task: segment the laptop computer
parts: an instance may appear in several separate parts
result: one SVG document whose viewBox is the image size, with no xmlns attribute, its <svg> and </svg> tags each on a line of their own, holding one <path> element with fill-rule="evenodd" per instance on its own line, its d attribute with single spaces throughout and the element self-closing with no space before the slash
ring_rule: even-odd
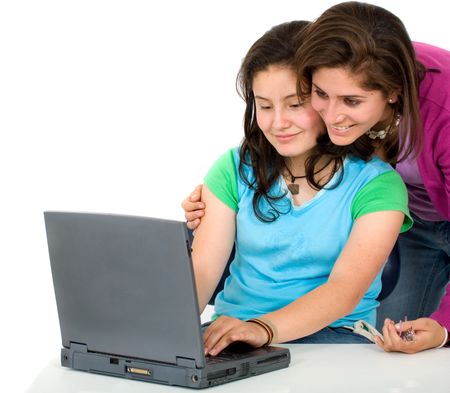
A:
<svg viewBox="0 0 450 393">
<path fill-rule="evenodd" d="M 133 216 L 69 212 L 44 212 L 50 260 L 62 340 L 61 364 L 72 369 L 144 381 L 195 388 L 208 387 L 287 367 L 290 361 L 289 349 L 271 346 L 256 349 L 243 345 L 230 347 L 216 357 L 204 356 L 201 325 L 191 258 L 189 236 L 184 222 Z"/>
</svg>

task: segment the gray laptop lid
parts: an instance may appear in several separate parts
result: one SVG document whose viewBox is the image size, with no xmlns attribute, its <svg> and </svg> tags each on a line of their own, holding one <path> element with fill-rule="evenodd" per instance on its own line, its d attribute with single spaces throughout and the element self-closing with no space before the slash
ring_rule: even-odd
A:
<svg viewBox="0 0 450 393">
<path fill-rule="evenodd" d="M 187 232 L 184 222 L 131 216 L 59 212 L 45 212 L 46 230 L 63 346 L 67 348 L 71 342 L 86 344 L 89 351 L 174 363 L 185 358 L 194 359 L 198 367 L 204 367 L 203 348 L 198 307 Z"/>
</svg>

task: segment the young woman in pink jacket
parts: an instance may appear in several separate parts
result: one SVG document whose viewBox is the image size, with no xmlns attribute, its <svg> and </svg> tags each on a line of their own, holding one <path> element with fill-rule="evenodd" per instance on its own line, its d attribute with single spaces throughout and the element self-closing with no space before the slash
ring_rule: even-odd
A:
<svg viewBox="0 0 450 393">
<path fill-rule="evenodd" d="M 409 208 L 415 221 L 411 230 L 400 235 L 391 258 L 397 258 L 400 266 L 399 280 L 391 295 L 381 303 L 378 313 L 378 327 L 383 330 L 384 341 L 378 339 L 378 345 L 385 350 L 412 353 L 431 348 L 448 345 L 450 325 L 450 290 L 448 286 L 450 273 L 450 93 L 450 52 L 430 45 L 412 42 L 401 20 L 383 8 L 365 3 L 344 2 L 330 8 L 311 24 L 297 51 L 297 74 L 299 78 L 299 93 L 305 98 L 310 97 L 313 108 L 320 114 L 326 125 L 331 141 L 338 146 L 353 145 L 365 152 L 370 151 L 394 165 L 407 185 L 409 196 Z M 189 227 L 195 229 L 204 213 L 204 206 L 199 200 L 201 189 L 197 188 L 183 203 Z M 382 104 L 372 105 L 371 94 L 380 90 L 386 99 Z M 413 341 L 403 339 L 405 331 L 414 331 Z M 406 316 L 410 321 L 397 323 Z"/>
</svg>

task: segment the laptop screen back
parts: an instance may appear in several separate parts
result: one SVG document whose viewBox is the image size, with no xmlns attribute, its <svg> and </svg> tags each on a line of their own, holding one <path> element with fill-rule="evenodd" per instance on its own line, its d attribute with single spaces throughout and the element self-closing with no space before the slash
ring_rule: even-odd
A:
<svg viewBox="0 0 450 393">
<path fill-rule="evenodd" d="M 177 357 L 194 359 L 198 367 L 204 366 L 204 359 L 198 307 L 190 255 L 187 231 L 184 223 L 176 221 L 129 216 L 80 213 L 46 212 L 45 216 L 48 244 L 63 345 L 68 348 L 71 342 L 86 344 L 89 351 L 113 354 L 120 356 L 148 359 L 170 363 L 177 363 Z"/>
</svg>

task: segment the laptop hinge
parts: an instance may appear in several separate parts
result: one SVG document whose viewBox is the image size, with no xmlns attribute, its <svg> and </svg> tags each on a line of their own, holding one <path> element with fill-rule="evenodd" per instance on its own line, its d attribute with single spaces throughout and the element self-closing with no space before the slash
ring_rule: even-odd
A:
<svg viewBox="0 0 450 393">
<path fill-rule="evenodd" d="M 73 342 L 70 342 L 69 350 L 79 352 L 83 352 L 87 353 L 88 351 L 87 345 L 85 344 Z"/>
<path fill-rule="evenodd" d="M 87 345 L 85 344 L 70 342 L 68 348 L 64 346 L 61 350 L 61 365 L 67 367 L 73 367 L 76 354 L 87 354 L 88 350 Z"/>
<path fill-rule="evenodd" d="M 177 366 L 192 368 L 196 368 L 197 366 L 195 361 L 196 360 L 191 358 L 179 357 L 177 355 L 176 360 Z"/>
</svg>

